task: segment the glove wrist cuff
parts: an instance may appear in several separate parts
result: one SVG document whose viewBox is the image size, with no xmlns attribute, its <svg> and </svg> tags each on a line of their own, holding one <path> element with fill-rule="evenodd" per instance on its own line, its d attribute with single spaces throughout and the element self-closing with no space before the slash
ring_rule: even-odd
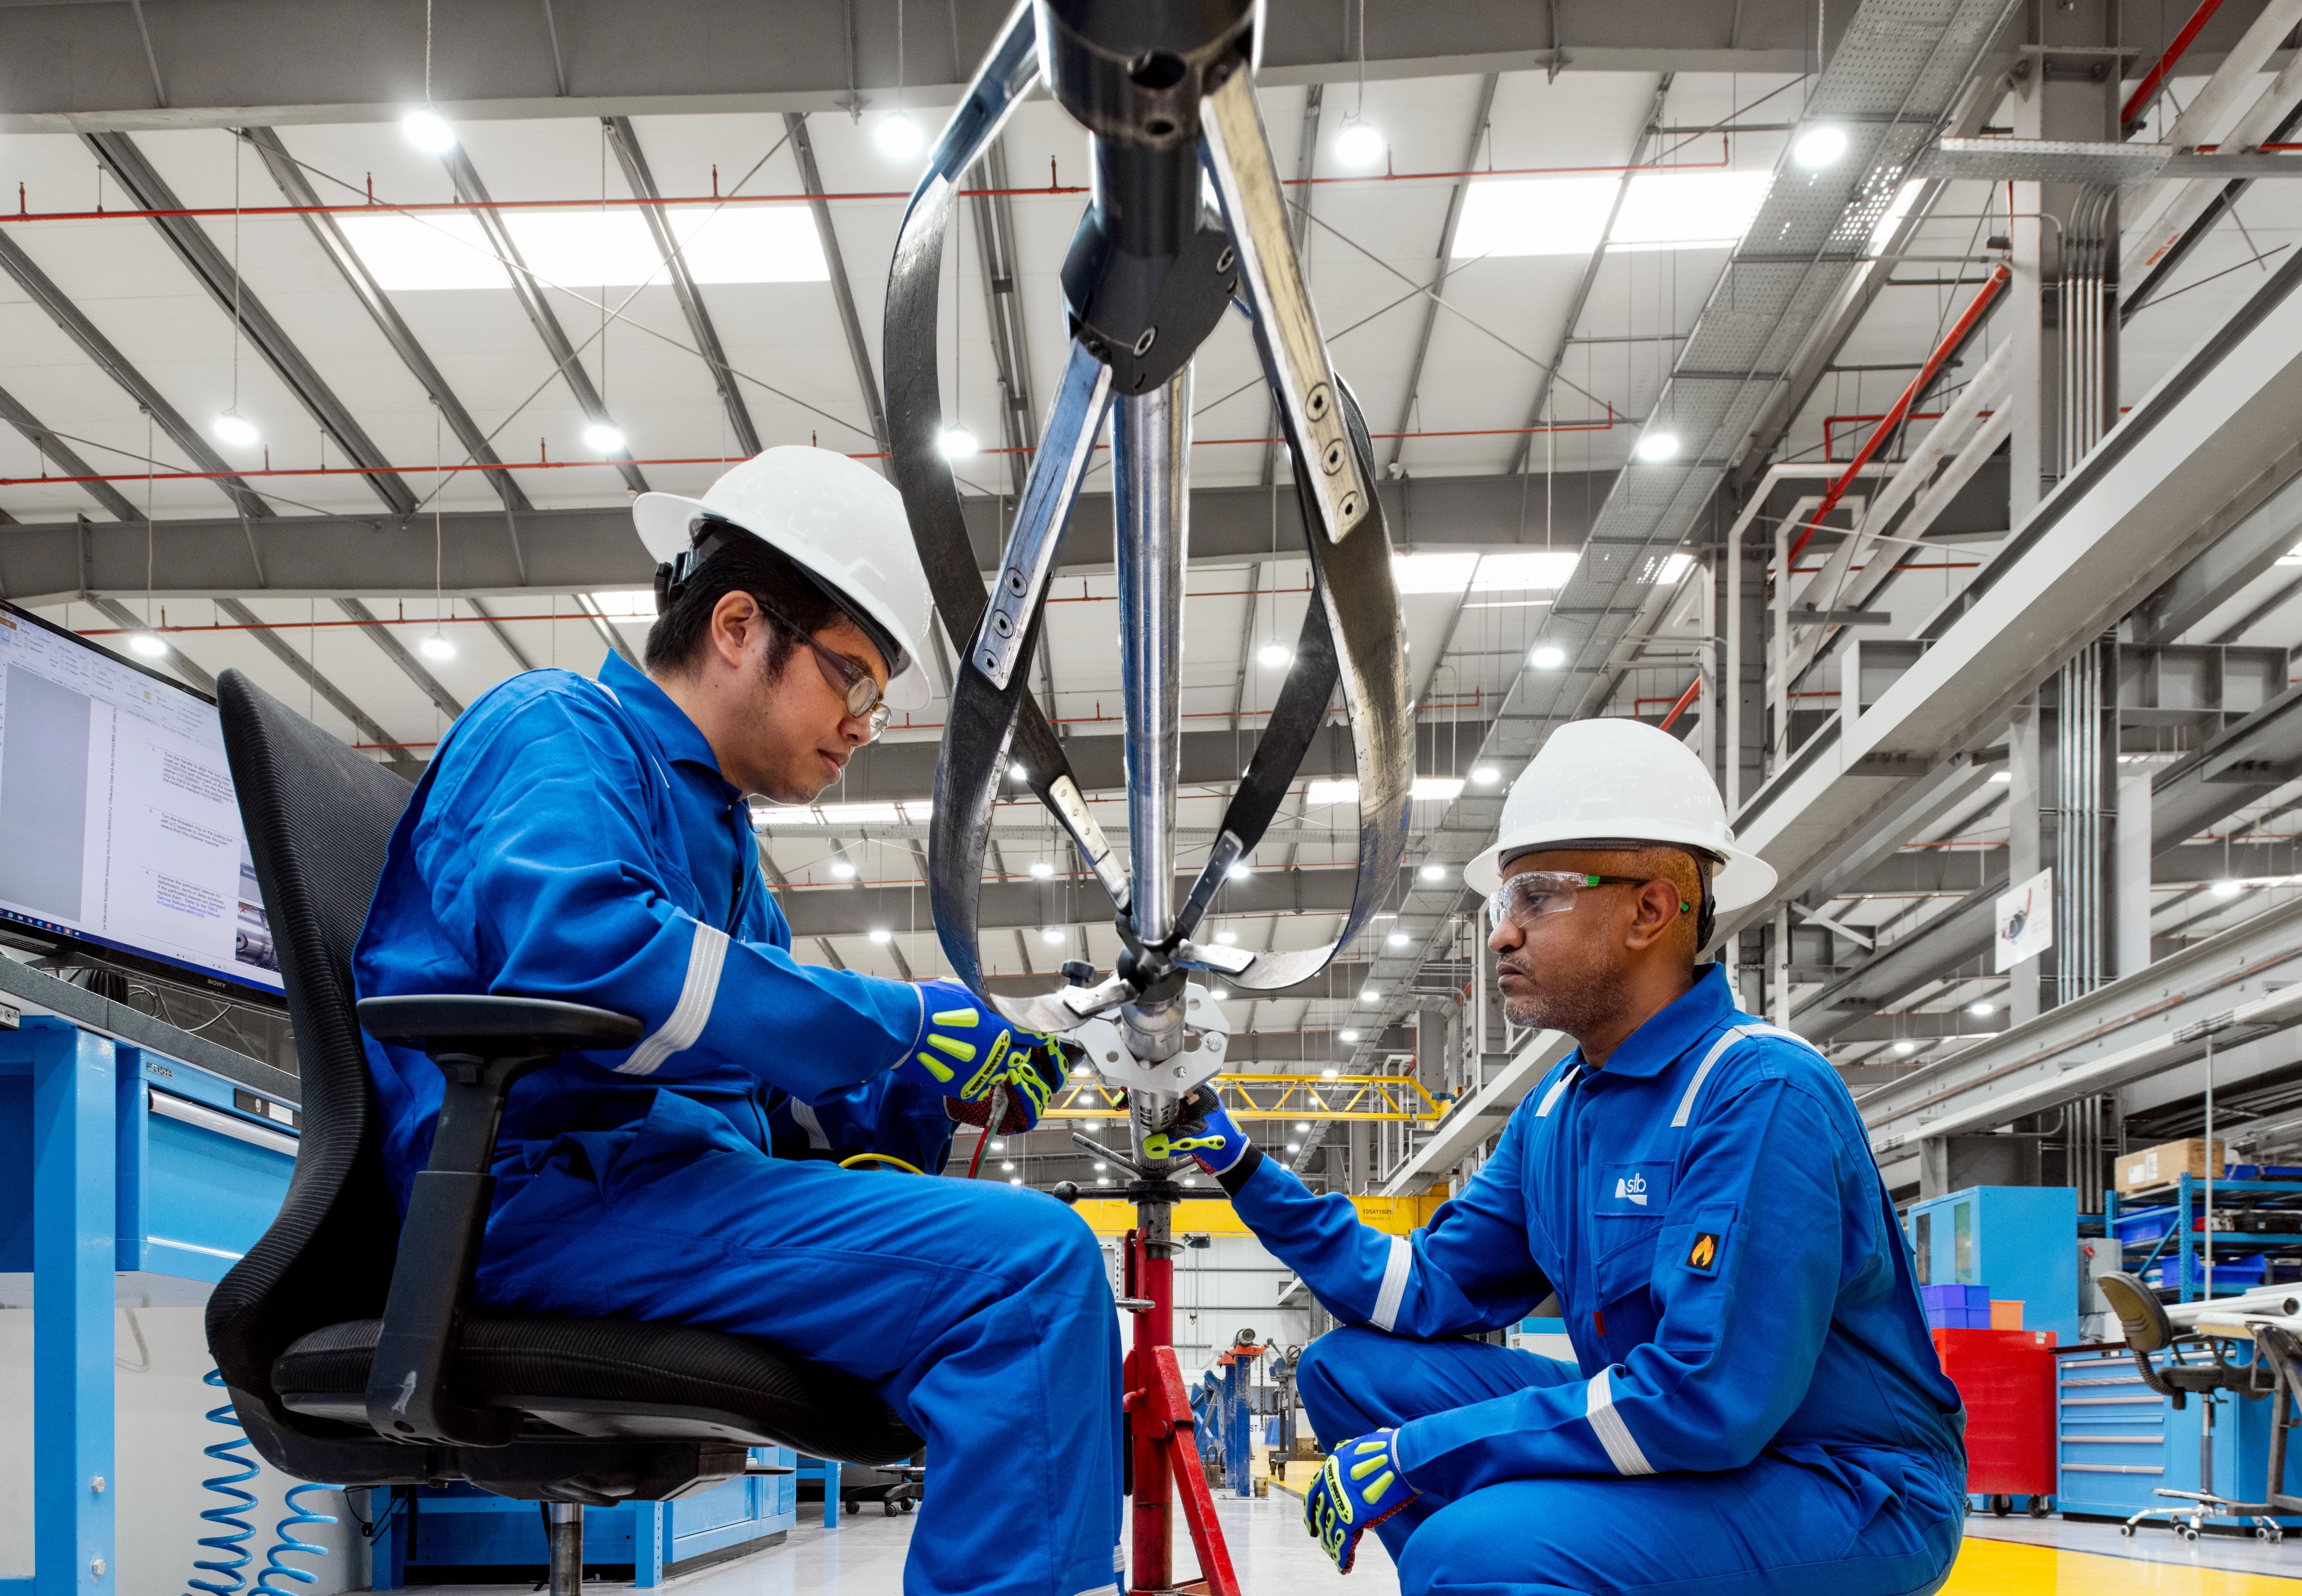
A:
<svg viewBox="0 0 2302 1596">
<path fill-rule="evenodd" d="M 1250 1144 L 1237 1161 L 1226 1169 L 1215 1172 L 1215 1179 L 1227 1195 L 1235 1197 L 1256 1172 L 1264 1157 L 1263 1151 Z"/>
</svg>

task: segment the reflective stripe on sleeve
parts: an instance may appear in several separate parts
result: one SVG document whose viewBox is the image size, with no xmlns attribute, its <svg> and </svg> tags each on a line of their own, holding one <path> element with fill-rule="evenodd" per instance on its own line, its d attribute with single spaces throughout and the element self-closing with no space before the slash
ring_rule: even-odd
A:
<svg viewBox="0 0 2302 1596">
<path fill-rule="evenodd" d="M 698 920 L 683 987 L 673 1010 L 661 1026 L 640 1043 L 617 1071 L 628 1075 L 650 1075 L 673 1054 L 693 1046 L 710 1021 L 729 939 L 726 933 Z"/>
<path fill-rule="evenodd" d="M 1605 1452 L 1619 1474 L 1626 1476 L 1650 1475 L 1656 1472 L 1643 1455 L 1613 1403 L 1610 1368 L 1603 1370 L 1587 1383 L 1586 1416 Z"/>
<path fill-rule="evenodd" d="M 811 1148 L 828 1151 L 831 1144 L 828 1134 L 812 1105 L 791 1096 L 788 1102 L 794 1122 L 806 1133 Z"/>
<path fill-rule="evenodd" d="M 1413 1247 L 1407 1239 L 1393 1236 L 1390 1239 L 1390 1251 L 1370 1322 L 1375 1328 L 1388 1332 L 1393 1331 L 1403 1299 L 1414 1258 Z"/>
</svg>

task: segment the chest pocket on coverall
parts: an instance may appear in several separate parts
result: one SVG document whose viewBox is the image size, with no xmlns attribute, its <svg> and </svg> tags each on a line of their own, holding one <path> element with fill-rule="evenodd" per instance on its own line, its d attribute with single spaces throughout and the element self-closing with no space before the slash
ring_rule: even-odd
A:
<svg viewBox="0 0 2302 1596">
<path fill-rule="evenodd" d="M 1657 1242 L 1670 1200 L 1674 1172 L 1669 1161 L 1651 1160 L 1601 1163 L 1590 1219 L 1598 1318 L 1609 1346 L 1629 1344 L 1650 1339 L 1658 1321 L 1649 1292 Z"/>
</svg>

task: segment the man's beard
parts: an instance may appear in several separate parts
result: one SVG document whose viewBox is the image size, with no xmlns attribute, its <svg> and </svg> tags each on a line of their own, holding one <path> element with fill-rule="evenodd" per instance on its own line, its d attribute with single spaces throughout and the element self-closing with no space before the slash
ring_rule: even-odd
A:
<svg viewBox="0 0 2302 1596">
<path fill-rule="evenodd" d="M 1505 1018 L 1516 1028 L 1555 1030 L 1577 1038 L 1594 1033 L 1621 1012 L 1626 979 L 1624 972 L 1596 961 L 1591 969 L 1571 971 L 1550 968 L 1547 980 L 1519 967 L 1519 973 L 1534 987 L 1531 994 L 1503 998 Z"/>
</svg>

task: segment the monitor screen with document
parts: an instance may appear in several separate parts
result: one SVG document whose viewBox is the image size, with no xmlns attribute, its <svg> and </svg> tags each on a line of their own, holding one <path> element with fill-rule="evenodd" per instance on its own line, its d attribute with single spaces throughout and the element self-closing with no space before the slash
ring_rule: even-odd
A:
<svg viewBox="0 0 2302 1596">
<path fill-rule="evenodd" d="M 238 988 L 239 996 L 281 994 L 281 979 L 227 765 L 217 708 L 209 698 L 12 606 L 0 605 L 0 921 L 57 945 L 77 944 L 198 987 Z"/>
</svg>

